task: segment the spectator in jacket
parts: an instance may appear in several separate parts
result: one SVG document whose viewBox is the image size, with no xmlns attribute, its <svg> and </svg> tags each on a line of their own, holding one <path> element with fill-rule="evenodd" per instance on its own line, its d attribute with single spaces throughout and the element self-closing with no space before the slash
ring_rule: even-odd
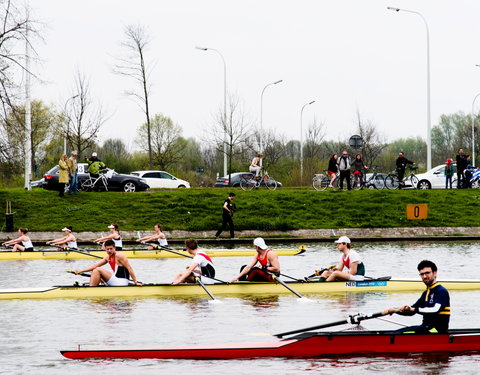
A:
<svg viewBox="0 0 480 375">
<path fill-rule="evenodd" d="M 403 180 L 405 172 L 406 166 L 408 164 L 414 165 L 415 163 L 411 161 L 406 158 L 405 157 L 403 152 L 399 152 L 399 155 L 396 161 L 396 168 L 398 176 L 399 183 L 401 188 L 403 185 Z"/>
<path fill-rule="evenodd" d="M 353 167 L 354 171 L 353 174 L 356 175 L 360 175 L 360 176 L 363 181 L 364 171 L 368 169 L 368 168 L 364 163 L 360 154 L 357 154 L 353 163 Z"/>
<path fill-rule="evenodd" d="M 68 160 L 67 163 L 70 177 L 70 181 L 68 194 L 75 193 L 73 194 L 78 194 L 78 165 L 77 161 L 78 155 L 77 151 L 72 151 L 71 156 Z"/>
<path fill-rule="evenodd" d="M 337 161 L 338 159 L 338 155 L 337 154 L 333 154 L 329 161 L 327 173 L 328 173 L 331 179 L 330 182 L 329 187 L 332 188 L 334 187 L 333 184 L 337 177 L 338 170 Z"/>
<path fill-rule="evenodd" d="M 66 154 L 62 154 L 62 155 L 59 161 L 59 196 L 63 198 L 65 190 L 65 186 L 69 181 L 69 174 L 67 162 L 68 162 L 68 158 Z"/>
<path fill-rule="evenodd" d="M 456 155 L 457 177 L 457 188 L 461 188 L 466 187 L 464 175 L 464 172 L 467 166 L 467 159 L 465 154 L 463 148 L 460 148 L 457 155 Z"/>
<path fill-rule="evenodd" d="M 343 181 L 345 178 L 347 182 L 347 186 L 348 190 L 351 190 L 350 177 L 350 160 L 349 160 L 347 151 L 343 151 L 341 156 L 338 160 L 337 164 L 340 172 L 339 186 L 342 191 L 343 189 Z"/>
<path fill-rule="evenodd" d="M 96 152 L 95 151 L 92 155 L 90 159 L 86 157 L 85 156 L 85 160 L 88 164 L 88 171 L 91 177 L 94 178 L 98 178 L 99 176 L 100 170 L 101 170 L 107 167 L 106 166 L 98 157 Z"/>
<path fill-rule="evenodd" d="M 448 185 L 450 185 L 450 189 L 452 189 L 452 178 L 454 173 L 453 160 L 447 157 L 444 172 L 446 180 L 446 189 L 448 189 Z"/>
</svg>

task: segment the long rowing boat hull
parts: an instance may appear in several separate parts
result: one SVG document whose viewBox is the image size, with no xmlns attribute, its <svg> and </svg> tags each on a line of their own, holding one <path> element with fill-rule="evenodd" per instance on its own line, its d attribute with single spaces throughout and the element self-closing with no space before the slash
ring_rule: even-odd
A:
<svg viewBox="0 0 480 375">
<path fill-rule="evenodd" d="M 65 260 L 90 259 L 94 256 L 105 257 L 105 251 L 101 250 L 81 250 L 84 254 L 72 251 L 44 251 L 22 252 L 0 251 L 0 261 L 25 260 Z M 130 259 L 149 259 L 172 258 L 181 258 L 185 256 L 192 256 L 185 250 L 175 249 L 176 252 L 184 255 L 184 256 L 163 250 L 123 250 L 122 252 Z M 214 257 L 252 256 L 256 254 L 255 250 L 240 249 L 238 250 L 223 249 L 219 250 L 212 249 L 206 251 L 209 256 Z M 276 254 L 283 256 L 292 256 L 304 253 L 305 249 L 287 249 L 285 250 L 276 250 Z"/>
<path fill-rule="evenodd" d="M 265 357 L 313 357 L 339 355 L 351 355 L 391 353 L 401 354 L 435 352 L 457 352 L 480 351 L 480 329 L 459 329 L 451 331 L 447 334 L 399 334 L 392 331 L 355 331 L 306 333 L 293 338 L 274 342 L 229 344 L 225 345 L 203 345 L 148 348 L 85 350 L 61 351 L 62 355 L 70 359 L 106 358 L 124 358 L 133 359 L 150 358 L 173 359 L 231 359 Z"/>
<path fill-rule="evenodd" d="M 203 297 L 207 296 L 202 287 L 196 284 L 182 284 L 178 285 L 164 284 L 150 284 L 142 286 L 124 286 L 112 287 L 100 286 L 96 287 L 80 286 L 58 286 L 43 288 L 30 288 L 0 289 L 0 300 L 21 299 L 35 299 L 108 298 L 138 297 L 147 298 L 176 297 Z M 380 281 L 348 282 L 286 282 L 286 284 L 298 292 L 307 295 L 330 293 L 361 292 L 419 292 L 425 289 L 423 282 L 415 280 L 378 280 Z M 224 284 L 218 283 L 206 286 L 214 296 L 234 296 L 239 297 L 265 295 L 263 296 L 292 294 L 288 289 L 278 283 L 262 282 L 239 282 L 231 284 Z M 443 286 L 450 290 L 480 290 L 480 280 L 454 280 L 450 281 L 439 281 Z"/>
</svg>

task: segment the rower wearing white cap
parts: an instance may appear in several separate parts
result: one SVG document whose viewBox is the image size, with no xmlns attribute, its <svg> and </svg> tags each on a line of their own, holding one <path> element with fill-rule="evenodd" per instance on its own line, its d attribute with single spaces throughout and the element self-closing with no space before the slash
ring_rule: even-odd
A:
<svg viewBox="0 0 480 375">
<path fill-rule="evenodd" d="M 267 246 L 263 238 L 257 237 L 253 243 L 257 253 L 251 260 L 250 264 L 242 266 L 240 274 L 236 278 L 231 281 L 233 282 L 240 281 L 274 281 L 270 274 L 278 276 L 280 275 L 280 265 L 278 255 L 271 249 Z M 259 262 L 261 268 L 257 267 L 253 267 Z"/>
<path fill-rule="evenodd" d="M 113 240 L 115 244 L 115 250 L 122 250 L 123 246 L 122 239 L 117 224 L 111 223 L 108 227 L 110 234 L 106 236 L 94 240 L 94 243 L 102 244 L 106 241 L 109 240 Z"/>
<path fill-rule="evenodd" d="M 360 256 L 356 251 L 351 249 L 351 240 L 346 236 L 342 236 L 334 242 L 337 244 L 337 248 L 342 254 L 339 263 L 333 268 L 329 270 L 325 270 L 320 276 L 319 281 L 342 281 L 346 280 L 359 281 L 364 281 L 365 268 Z"/>
<path fill-rule="evenodd" d="M 50 241 L 46 242 L 46 244 L 53 245 L 58 247 L 58 251 L 62 251 L 62 248 L 71 249 L 77 249 L 77 244 L 76 239 L 72 232 L 72 226 L 67 226 L 62 229 L 62 232 L 64 232 L 64 237 Z"/>
</svg>

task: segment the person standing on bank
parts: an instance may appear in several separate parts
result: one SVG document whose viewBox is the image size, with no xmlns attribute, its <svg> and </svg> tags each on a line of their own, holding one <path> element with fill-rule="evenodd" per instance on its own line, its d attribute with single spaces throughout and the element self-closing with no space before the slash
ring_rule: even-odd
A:
<svg viewBox="0 0 480 375">
<path fill-rule="evenodd" d="M 70 178 L 69 189 L 68 194 L 78 194 L 78 165 L 77 161 L 78 155 L 77 151 L 72 151 L 71 153 L 71 157 L 69 158 L 67 162 Z"/>
<path fill-rule="evenodd" d="M 59 196 L 63 198 L 65 190 L 65 186 L 69 181 L 69 170 L 67 162 L 68 162 L 68 158 L 66 154 L 62 154 L 62 155 L 59 161 Z"/>
<path fill-rule="evenodd" d="M 339 180 L 339 184 L 340 190 L 343 190 L 343 181 L 346 177 L 347 185 L 347 189 L 351 191 L 350 172 L 350 160 L 349 160 L 347 151 L 343 151 L 341 157 L 339 158 L 337 163 L 340 174 Z"/>
<path fill-rule="evenodd" d="M 460 148 L 457 155 L 456 156 L 457 178 L 457 188 L 462 188 L 466 186 L 465 181 L 464 172 L 467 166 L 467 159 L 465 154 L 463 148 Z"/>
<path fill-rule="evenodd" d="M 444 188 L 448 189 L 448 185 L 450 185 L 450 189 L 452 189 L 452 178 L 454 173 L 453 160 L 447 157 L 444 172 L 446 180 L 446 187 Z"/>
<path fill-rule="evenodd" d="M 399 156 L 396 160 L 396 170 L 398 175 L 399 187 L 403 187 L 403 180 L 405 173 L 406 165 L 408 164 L 415 165 L 415 163 L 409 160 L 405 157 L 403 152 L 399 152 Z"/>
<path fill-rule="evenodd" d="M 338 156 L 337 154 L 333 154 L 329 161 L 328 167 L 327 171 L 331 179 L 330 180 L 329 186 L 330 188 L 334 188 L 333 182 L 334 183 L 337 177 L 338 168 L 337 164 Z"/>
<path fill-rule="evenodd" d="M 234 231 L 233 214 L 235 210 L 235 206 L 233 202 L 232 202 L 235 197 L 235 193 L 231 192 L 233 193 L 229 193 L 229 196 L 225 199 L 222 210 L 222 224 L 220 228 L 215 235 L 217 240 L 221 234 L 226 228 L 227 224 L 228 224 L 230 231 L 230 238 L 234 238 Z"/>
<path fill-rule="evenodd" d="M 448 331 L 450 316 L 450 300 L 448 290 L 437 282 L 437 266 L 432 262 L 428 260 L 423 260 L 418 264 L 417 269 L 422 280 L 427 288 L 422 294 L 420 298 L 411 306 L 407 305 L 400 307 L 392 307 L 384 310 L 383 315 L 396 313 L 400 315 L 404 315 L 411 316 L 415 314 L 419 314 L 423 316 L 423 320 L 421 325 L 405 327 L 398 330 L 395 332 L 407 332 L 412 331 L 416 333 L 447 333 Z"/>
</svg>

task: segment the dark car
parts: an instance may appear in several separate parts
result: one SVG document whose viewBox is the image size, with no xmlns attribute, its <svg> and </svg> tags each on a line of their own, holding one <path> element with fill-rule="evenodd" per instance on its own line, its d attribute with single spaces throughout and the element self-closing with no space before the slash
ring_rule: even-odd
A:
<svg viewBox="0 0 480 375">
<path fill-rule="evenodd" d="M 144 191 L 148 189 L 149 187 L 145 180 L 131 175 L 119 174 L 113 171 L 110 171 L 112 176 L 107 179 L 107 186 L 108 190 L 129 192 Z M 47 190 L 59 190 L 58 177 L 59 179 L 58 170 L 58 165 L 51 169 L 44 175 L 44 179 L 42 187 Z M 80 190 L 83 183 L 89 179 L 89 175 L 87 172 L 88 165 L 85 163 L 78 163 L 78 185 Z M 100 180 L 94 186 L 100 190 L 105 190 L 105 188 Z M 64 189 L 68 190 L 68 184 Z"/>
<path fill-rule="evenodd" d="M 215 187 L 239 187 L 240 185 L 240 180 L 243 178 L 248 179 L 253 178 L 254 174 L 250 172 L 236 172 L 231 174 L 231 178 L 232 182 L 229 186 L 229 178 L 228 174 L 227 176 L 217 178 L 216 182 L 214 186 Z M 282 187 L 282 185 L 279 181 L 275 181 L 277 182 L 277 187 Z M 263 183 L 263 181 L 261 185 L 265 185 Z"/>
</svg>

